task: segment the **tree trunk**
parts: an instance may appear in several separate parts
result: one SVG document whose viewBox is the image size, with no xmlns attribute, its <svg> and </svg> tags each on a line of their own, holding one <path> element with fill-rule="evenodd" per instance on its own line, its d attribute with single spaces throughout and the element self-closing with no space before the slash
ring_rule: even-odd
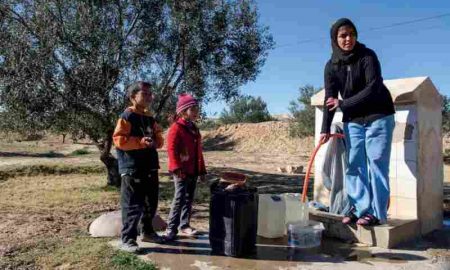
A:
<svg viewBox="0 0 450 270">
<path fill-rule="evenodd" d="M 112 146 L 112 132 L 108 132 L 108 135 L 106 139 L 100 144 L 99 143 L 99 148 L 101 153 L 100 160 L 103 162 L 107 169 L 108 174 L 107 177 L 107 185 L 113 186 L 120 187 L 121 183 L 121 179 L 118 168 L 118 162 L 116 158 L 110 153 Z"/>
</svg>

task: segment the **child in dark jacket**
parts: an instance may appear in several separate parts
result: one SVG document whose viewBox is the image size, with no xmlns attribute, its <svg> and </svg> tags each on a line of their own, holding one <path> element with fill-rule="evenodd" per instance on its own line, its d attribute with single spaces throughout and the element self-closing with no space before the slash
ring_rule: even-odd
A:
<svg viewBox="0 0 450 270">
<path fill-rule="evenodd" d="M 163 238 L 158 235 L 153 229 L 152 220 L 156 212 L 158 203 L 159 183 L 158 173 L 159 165 L 158 153 L 156 149 L 162 147 L 164 142 L 162 135 L 162 130 L 157 123 L 148 110 L 148 108 L 153 99 L 150 83 L 144 82 L 136 82 L 127 87 L 127 95 L 132 105 L 121 114 L 114 132 L 113 138 L 117 151 L 119 170 L 122 179 L 121 186 L 122 232 L 121 230 L 121 238 L 122 242 L 121 249 L 130 252 L 138 252 L 138 246 L 136 242 L 138 232 L 138 225 L 141 220 L 143 226 L 142 230 L 143 232 L 142 241 L 162 242 Z"/>
<path fill-rule="evenodd" d="M 198 232 L 190 226 L 191 211 L 196 187 L 197 179 L 199 176 L 201 181 L 205 180 L 206 169 L 202 151 L 201 136 L 199 130 L 193 122 L 198 119 L 199 113 L 198 103 L 190 94 L 181 94 L 178 98 L 175 121 L 171 126 L 168 133 L 167 142 L 168 164 L 169 170 L 173 175 L 175 187 L 175 194 L 173 200 L 168 222 L 168 227 L 165 236 L 166 240 L 175 240 L 179 228 L 183 234 L 193 236 Z"/>
</svg>

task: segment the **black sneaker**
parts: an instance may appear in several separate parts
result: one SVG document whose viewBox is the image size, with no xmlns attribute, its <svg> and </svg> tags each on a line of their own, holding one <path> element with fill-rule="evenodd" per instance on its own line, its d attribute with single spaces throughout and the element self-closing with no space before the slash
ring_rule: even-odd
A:
<svg viewBox="0 0 450 270">
<path fill-rule="evenodd" d="M 165 241 L 164 237 L 159 236 L 156 232 L 151 232 L 153 233 L 143 233 L 141 240 L 141 241 L 146 242 L 148 242 L 160 244 L 164 243 Z"/>
</svg>

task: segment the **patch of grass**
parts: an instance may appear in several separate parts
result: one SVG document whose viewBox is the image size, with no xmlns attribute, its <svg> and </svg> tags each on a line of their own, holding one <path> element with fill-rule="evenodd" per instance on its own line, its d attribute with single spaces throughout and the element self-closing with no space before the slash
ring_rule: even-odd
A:
<svg viewBox="0 0 450 270">
<path fill-rule="evenodd" d="M 155 270 L 157 269 L 154 264 L 147 262 L 145 262 L 141 260 L 135 255 L 123 252 L 118 252 L 118 253 L 114 255 L 111 261 L 112 265 L 117 269 L 124 270 Z"/>
<path fill-rule="evenodd" d="M 4 256 L 0 256 L 0 269 L 33 269 L 37 268 L 37 258 L 44 256 L 56 247 L 60 242 L 60 240 L 55 238 L 46 238 L 44 239 L 36 239 L 23 244 L 19 247 Z"/>
<path fill-rule="evenodd" d="M 66 269 L 103 269 L 108 270 L 112 269 L 123 270 L 155 270 L 157 269 L 154 264 L 140 260 L 136 255 L 116 250 L 107 243 L 113 239 L 109 238 L 79 237 L 62 241 L 50 252 L 38 258 L 36 264 L 39 267 L 45 269 L 52 269 L 59 267 Z"/>
<path fill-rule="evenodd" d="M 66 269 L 111 269 L 111 266 L 109 262 L 113 256 L 114 250 L 107 245 L 107 239 L 90 238 L 86 237 L 84 238 L 77 238 L 64 241 L 53 250 L 47 254 L 39 258 L 37 262 L 38 266 L 44 269 L 52 269 L 59 267 Z"/>
<path fill-rule="evenodd" d="M 171 182 L 169 177 L 160 177 L 160 181 L 159 198 L 160 202 L 164 202 L 165 201 L 169 203 L 169 205 L 172 200 L 174 195 L 174 185 L 172 181 Z M 209 185 L 206 183 L 201 183 L 199 180 L 197 183 L 195 197 L 194 199 L 196 204 L 199 203 L 208 203 L 210 198 L 210 192 Z"/>
<path fill-rule="evenodd" d="M 97 165 L 93 166 L 78 166 L 56 165 L 27 165 L 25 166 L 15 167 L 0 171 L 0 181 L 3 181 L 13 177 L 26 176 L 52 175 L 80 174 L 94 174 L 105 173 L 106 170 L 104 166 Z"/>
<path fill-rule="evenodd" d="M 75 150 L 69 155 L 72 156 L 78 156 L 90 154 L 90 153 L 87 149 L 83 148 Z"/>
<path fill-rule="evenodd" d="M 56 157 L 63 157 L 64 155 L 51 150 L 52 151 L 49 151 L 40 155 L 43 157 L 53 158 Z"/>
<path fill-rule="evenodd" d="M 162 201 L 168 201 L 172 200 L 174 193 L 174 186 L 173 182 L 160 182 L 159 195 L 159 200 Z"/>
<path fill-rule="evenodd" d="M 120 195 L 117 188 L 106 186 L 106 176 L 103 167 L 82 167 L 37 165 L 10 168 L 0 173 L 4 178 L 15 177 L 0 183 L 0 208 L 2 213 L 7 219 L 11 219 L 8 224 L 14 224 L 14 235 L 0 232 L 0 269 L 122 269 L 126 270 L 137 269 L 157 269 L 152 263 L 140 261 L 137 256 L 121 252 L 115 249 L 108 244 L 111 238 L 91 238 L 86 231 L 87 224 L 103 212 L 117 209 Z"/>
<path fill-rule="evenodd" d="M 30 133 L 28 134 L 23 134 L 22 133 L 21 138 L 16 139 L 19 141 L 38 141 L 43 139 L 44 138 L 44 134 L 42 133 Z"/>
<path fill-rule="evenodd" d="M 197 186 L 197 188 L 195 200 L 196 203 L 209 203 L 210 197 L 210 189 L 208 184 L 206 183 L 198 183 Z"/>
<path fill-rule="evenodd" d="M 105 188 L 106 180 L 105 174 L 74 175 L 57 176 L 19 177 L 0 183 L 0 208 L 5 215 L 16 220 L 15 222 L 9 222 L 17 228 L 17 236 L 13 237 L 0 233 L 0 243 L 8 243 L 5 247 L 9 250 L 0 250 L 0 269 L 54 269 L 58 267 L 62 269 L 129 269 L 116 266 L 111 262 L 118 252 L 108 245 L 109 238 L 89 238 L 86 231 L 86 224 L 107 209 L 114 209 L 118 206 L 119 194 L 116 189 Z M 29 235 L 28 231 L 39 233 Z M 39 218 L 46 215 L 48 218 Z"/>
<path fill-rule="evenodd" d="M 119 270 L 144 269 L 157 269 L 154 264 L 140 260 L 137 256 L 119 251 L 109 245 L 110 238 L 92 238 L 87 235 L 86 229 L 88 224 L 104 211 L 117 210 L 120 195 L 117 188 L 106 186 L 106 176 L 103 167 L 83 167 L 40 165 L 32 166 L 12 167 L 0 172 L 3 176 L 14 177 L 0 183 L 0 207 L 2 214 L 11 221 L 7 223 L 15 226 L 14 235 L 0 232 L 0 243 L 8 243 L 0 248 L 0 269 L 115 269 Z M 166 175 L 162 175 L 162 184 L 165 190 L 170 189 L 167 193 L 167 200 L 171 200 L 173 195 L 173 184 Z"/>
<path fill-rule="evenodd" d="M 101 187 L 101 190 L 107 192 L 120 192 L 120 187 L 119 187 L 108 185 Z"/>
<path fill-rule="evenodd" d="M 83 207 L 87 207 L 92 204 L 91 208 L 97 205 L 116 205 L 120 196 L 116 189 L 105 190 L 106 180 L 106 175 L 102 174 L 71 174 L 69 175 L 55 175 L 39 177 L 21 177 L 12 179 L 12 180 L 0 183 L 0 209 L 6 209 L 39 210 L 49 209 L 56 210 L 79 211 Z"/>
<path fill-rule="evenodd" d="M 8 152 L 12 152 L 31 153 L 29 154 L 38 153 L 47 153 L 51 151 L 55 151 L 55 148 L 48 145 L 44 145 L 43 143 L 35 142 L 20 142 L 20 143 L 13 141 L 1 141 L 0 139 L 0 151 Z"/>
<path fill-rule="evenodd" d="M 112 240 L 108 238 L 77 237 L 79 238 L 69 239 L 62 242 L 55 248 L 52 251 L 38 259 L 36 265 L 44 269 L 52 269 L 59 267 L 66 269 L 100 269 L 141 270 L 156 270 L 155 265 L 141 260 L 135 255 L 122 252 L 116 250 L 107 243 Z"/>
</svg>

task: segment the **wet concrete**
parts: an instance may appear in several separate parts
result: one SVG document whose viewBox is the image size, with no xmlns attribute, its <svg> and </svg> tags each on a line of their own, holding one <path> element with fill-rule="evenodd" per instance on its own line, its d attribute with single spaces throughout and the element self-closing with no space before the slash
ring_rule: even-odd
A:
<svg viewBox="0 0 450 270">
<path fill-rule="evenodd" d="M 435 268 L 431 258 L 426 252 L 408 249 L 392 250 L 344 243 L 331 239 L 323 239 L 321 246 L 313 249 L 296 249 L 288 247 L 286 238 L 272 239 L 258 238 L 256 253 L 242 258 L 237 258 L 211 254 L 211 251 L 207 234 L 203 234 L 195 238 L 180 238 L 176 241 L 162 245 L 139 242 L 140 247 L 142 248 L 140 257 L 145 260 L 150 260 L 157 264 L 161 270 L 196 269 L 212 269 L 216 270 L 225 269 L 255 269 L 272 270 L 323 269 L 384 269 L 437 269 L 450 270 L 450 261 L 442 268 Z M 113 243 L 117 247 L 118 242 Z"/>
</svg>

